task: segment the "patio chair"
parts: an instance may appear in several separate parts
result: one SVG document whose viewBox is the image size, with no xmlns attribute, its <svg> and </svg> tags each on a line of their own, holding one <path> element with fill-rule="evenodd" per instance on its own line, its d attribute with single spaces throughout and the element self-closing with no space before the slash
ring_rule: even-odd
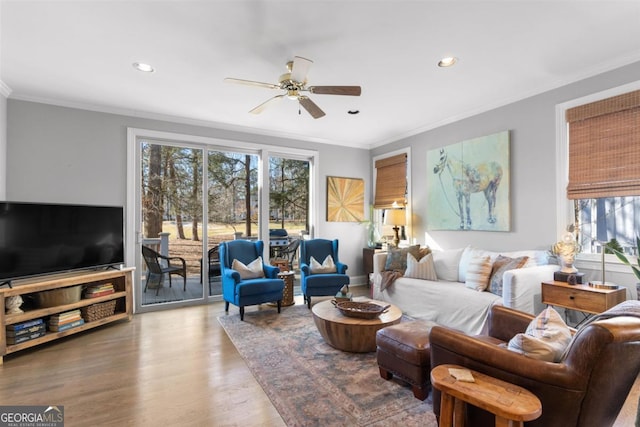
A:
<svg viewBox="0 0 640 427">
<path fill-rule="evenodd" d="M 300 243 L 300 239 L 295 239 L 290 242 L 288 246 L 284 247 L 279 254 L 279 258 L 286 259 L 288 263 L 288 267 L 289 271 L 293 271 L 293 263 L 297 254 Z"/>
<path fill-rule="evenodd" d="M 225 301 L 225 312 L 228 312 L 230 302 L 240 308 L 240 319 L 244 321 L 245 306 L 254 305 L 270 302 L 277 302 L 277 311 L 281 312 L 284 287 L 284 281 L 278 278 L 279 268 L 263 263 L 258 272 L 248 267 L 263 255 L 264 247 L 263 241 L 234 240 L 220 243 L 220 261 L 222 281 L 223 300 Z M 238 270 L 234 269 L 233 265 L 236 260 L 243 265 L 242 270 L 237 266 Z"/>
<path fill-rule="evenodd" d="M 216 245 L 208 250 L 207 254 L 208 264 L 208 271 L 209 291 L 210 296 L 211 294 L 211 286 L 213 278 L 221 276 L 221 271 L 219 253 L 219 245 Z M 200 260 L 200 283 L 204 282 L 203 281 L 203 272 L 202 257 Z"/>
<path fill-rule="evenodd" d="M 301 289 L 306 303 L 311 309 L 311 296 L 330 296 L 334 295 L 345 285 L 350 284 L 350 278 L 346 274 L 347 266 L 339 261 L 338 256 L 338 240 L 314 239 L 310 240 L 303 240 L 300 245 L 300 256 L 299 260 L 301 275 Z M 314 272 L 311 266 L 311 260 L 312 256 L 318 263 L 323 263 L 329 254 L 331 255 L 335 268 L 335 272 L 326 273 L 322 272 Z"/>
<path fill-rule="evenodd" d="M 184 285 L 183 290 L 186 291 L 186 263 L 183 257 L 167 257 L 162 255 L 150 248 L 143 245 L 142 248 L 142 254 L 147 266 L 147 276 L 145 284 L 144 292 L 146 292 L 147 288 L 156 288 L 156 295 L 158 295 L 160 287 L 162 286 L 164 278 L 164 274 L 168 274 L 170 287 L 172 286 L 171 275 L 180 275 L 183 279 Z M 172 265 L 172 261 L 179 261 L 179 265 Z M 166 261 L 166 267 L 162 261 Z M 156 286 L 149 286 L 150 284 Z"/>
</svg>

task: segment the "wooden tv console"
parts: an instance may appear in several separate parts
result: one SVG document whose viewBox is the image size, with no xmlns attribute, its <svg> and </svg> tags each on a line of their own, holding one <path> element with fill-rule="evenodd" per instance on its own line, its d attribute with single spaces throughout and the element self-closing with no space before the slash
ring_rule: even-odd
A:
<svg viewBox="0 0 640 427">
<path fill-rule="evenodd" d="M 134 268 L 126 268 L 119 270 L 109 270 L 86 272 L 78 272 L 45 276 L 32 279 L 18 280 L 12 282 L 12 288 L 4 287 L 0 289 L 0 364 L 3 364 L 3 356 L 28 348 L 120 320 L 131 320 L 133 313 L 133 306 L 132 289 Z M 112 315 L 85 323 L 79 326 L 59 332 L 55 332 L 47 330 L 46 335 L 16 344 L 11 345 L 7 344 L 7 327 L 13 325 L 38 319 L 45 321 L 50 316 L 76 309 L 86 308 L 92 305 L 115 300 L 115 311 Z M 80 285 L 98 285 L 102 283 L 112 283 L 114 287 L 114 293 L 93 298 L 83 298 L 76 302 L 45 308 L 38 308 L 30 307 L 26 304 L 22 308 L 25 312 L 17 314 L 6 314 L 6 306 L 7 298 L 18 295 L 22 297 L 44 291 Z"/>
</svg>

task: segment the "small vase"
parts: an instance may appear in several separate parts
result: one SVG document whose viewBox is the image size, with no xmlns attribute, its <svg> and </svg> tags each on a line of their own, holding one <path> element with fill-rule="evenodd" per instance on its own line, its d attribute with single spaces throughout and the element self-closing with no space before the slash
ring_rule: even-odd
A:
<svg viewBox="0 0 640 427">
<path fill-rule="evenodd" d="M 367 244 L 369 248 L 375 248 L 380 238 L 380 236 L 376 229 L 375 225 L 372 224 L 368 226 L 368 231 Z"/>
</svg>

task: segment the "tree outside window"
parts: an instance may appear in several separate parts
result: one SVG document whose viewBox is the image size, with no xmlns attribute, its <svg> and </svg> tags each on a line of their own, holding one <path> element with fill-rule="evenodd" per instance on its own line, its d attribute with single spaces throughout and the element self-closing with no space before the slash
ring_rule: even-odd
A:
<svg viewBox="0 0 640 427">
<path fill-rule="evenodd" d="M 636 237 L 638 230 L 640 215 L 640 197 L 630 196 L 626 197 L 618 197 L 591 199 L 579 199 L 574 202 L 575 221 L 578 231 L 578 238 L 582 253 L 601 253 L 603 245 L 614 240 L 619 244 L 619 250 L 629 255 L 637 256 Z"/>
</svg>

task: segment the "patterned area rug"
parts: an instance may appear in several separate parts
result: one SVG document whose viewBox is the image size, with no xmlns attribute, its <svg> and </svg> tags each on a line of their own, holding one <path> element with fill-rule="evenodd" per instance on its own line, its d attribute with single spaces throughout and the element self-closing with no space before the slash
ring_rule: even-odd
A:
<svg viewBox="0 0 640 427">
<path fill-rule="evenodd" d="M 288 426 L 437 426 L 429 398 L 423 402 L 414 398 L 410 387 L 394 380 L 386 381 L 380 377 L 374 353 L 355 354 L 339 351 L 325 343 L 316 328 L 310 311 L 304 305 L 283 308 L 279 316 L 275 310 L 248 311 L 245 315 L 245 321 L 241 322 L 237 313 L 219 317 L 219 321 L 276 408 Z"/>
</svg>

